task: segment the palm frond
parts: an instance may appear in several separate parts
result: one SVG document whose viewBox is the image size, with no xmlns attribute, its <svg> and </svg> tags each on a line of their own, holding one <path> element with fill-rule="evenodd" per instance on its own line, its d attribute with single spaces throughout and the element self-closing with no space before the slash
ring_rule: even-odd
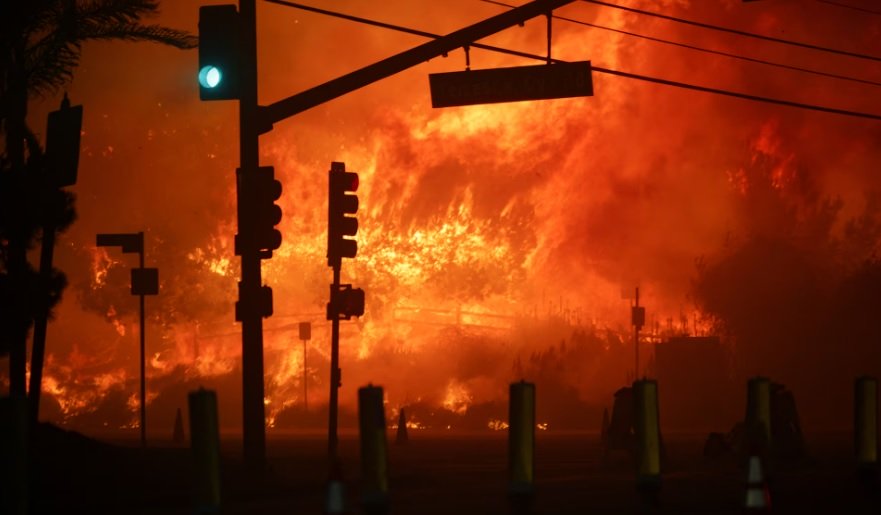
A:
<svg viewBox="0 0 881 515">
<path fill-rule="evenodd" d="M 51 94 L 72 79 L 73 72 L 79 62 L 80 48 L 79 43 L 73 43 L 50 39 L 37 46 L 28 50 L 26 61 L 28 92 L 33 95 Z"/>
<path fill-rule="evenodd" d="M 100 24 L 88 24 L 79 27 L 77 33 L 81 41 L 90 40 L 101 40 L 105 39 L 135 41 L 146 41 L 164 44 L 181 49 L 190 49 L 198 47 L 198 38 L 187 32 L 158 25 L 146 25 L 124 22 L 126 23 Z"/>
<path fill-rule="evenodd" d="M 169 45 L 181 49 L 196 48 L 198 39 L 187 32 L 156 25 L 145 25 L 139 22 L 141 18 L 154 15 L 158 12 L 158 0 L 94 0 L 77 5 L 74 0 L 40 0 L 46 6 L 45 13 L 49 13 L 55 18 L 46 25 L 49 29 L 33 35 L 26 53 L 26 64 L 29 91 L 33 94 L 40 95 L 54 92 L 70 80 L 79 61 L 82 43 L 89 40 L 111 40 L 146 41 Z"/>
<path fill-rule="evenodd" d="M 100 24 L 132 23 L 144 18 L 158 15 L 159 5 L 158 0 L 92 0 L 78 5 L 76 10 L 82 19 L 87 19 Z"/>
</svg>

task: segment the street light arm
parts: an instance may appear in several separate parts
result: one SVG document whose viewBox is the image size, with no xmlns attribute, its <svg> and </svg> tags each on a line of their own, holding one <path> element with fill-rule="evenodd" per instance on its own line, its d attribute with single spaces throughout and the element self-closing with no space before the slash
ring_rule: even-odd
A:
<svg viewBox="0 0 881 515">
<path fill-rule="evenodd" d="M 116 246 L 121 247 L 123 253 L 136 253 L 143 254 L 144 242 L 144 235 L 142 231 L 139 233 L 111 233 L 97 234 L 96 239 L 96 246 L 100 247 L 109 246 Z"/>
<path fill-rule="evenodd" d="M 458 48 L 470 45 L 476 41 L 535 17 L 549 13 L 562 6 L 573 2 L 575 0 L 536 0 L 451 33 L 438 39 L 428 42 L 307 90 L 260 108 L 260 125 L 262 133 L 270 131 L 273 124 L 326 102 L 422 63 L 432 58 L 443 55 Z"/>
</svg>

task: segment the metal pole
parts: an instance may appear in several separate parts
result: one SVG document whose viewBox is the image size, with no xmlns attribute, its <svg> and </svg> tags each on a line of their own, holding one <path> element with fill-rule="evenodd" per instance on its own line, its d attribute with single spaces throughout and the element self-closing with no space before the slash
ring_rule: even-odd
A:
<svg viewBox="0 0 881 515">
<path fill-rule="evenodd" d="M 307 381 L 307 341 L 309 340 L 303 339 L 303 378 L 304 400 L 304 411 L 308 411 Z"/>
<path fill-rule="evenodd" d="M 240 298 L 242 330 L 243 434 L 243 453 L 246 467 L 255 472 L 263 471 L 265 463 L 265 421 L 262 314 L 256 301 L 262 282 L 259 252 L 250 246 L 241 250 L 241 268 Z M 240 169 L 242 174 L 248 175 L 256 173 L 259 163 L 259 135 L 256 124 L 258 106 L 257 93 L 256 0 L 239 0 L 239 11 L 242 24 L 242 46 L 241 93 L 239 105 L 240 129 Z M 237 187 L 238 225 L 240 231 L 243 227 L 243 211 L 250 205 Z"/>
<path fill-rule="evenodd" d="M 335 463 L 338 457 L 338 436 L 337 432 L 338 412 L 338 390 L 341 380 L 341 372 L 339 368 L 339 317 L 334 307 L 334 315 L 332 319 L 331 348 L 331 362 L 330 385 L 329 410 L 328 450 L 331 463 Z M 340 265 L 333 266 L 333 283 L 332 288 L 334 292 L 338 289 L 340 280 Z"/>
<path fill-rule="evenodd" d="M 44 360 L 48 318 L 48 305 L 42 306 L 36 318 L 34 327 L 29 394 L 29 416 L 31 427 L 35 427 L 38 421 L 42 376 L 42 371 Z M 41 245 L 40 268 L 39 272 L 44 284 L 48 284 L 51 277 L 55 239 L 55 225 L 50 223 L 43 226 L 43 236 Z"/>
<path fill-rule="evenodd" d="M 147 445 L 146 432 L 146 396 L 145 373 L 145 294 L 139 295 L 140 313 L 140 421 L 141 447 L 145 449 Z M 144 269 L 145 262 L 143 245 L 139 254 L 140 268 Z M 143 242 L 143 232 L 140 232 L 141 241 Z"/>
<path fill-rule="evenodd" d="M 635 360 L 635 368 L 634 381 L 637 381 L 639 378 L 639 326 L 634 320 L 634 338 Z M 636 287 L 635 292 L 635 307 L 639 308 L 639 289 L 640 288 Z"/>
</svg>

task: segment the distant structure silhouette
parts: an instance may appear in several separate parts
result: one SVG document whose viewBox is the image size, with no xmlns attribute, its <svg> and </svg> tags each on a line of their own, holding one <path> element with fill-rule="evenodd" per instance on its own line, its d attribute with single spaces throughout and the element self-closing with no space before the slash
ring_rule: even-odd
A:
<svg viewBox="0 0 881 515">
<path fill-rule="evenodd" d="M 408 441 L 407 422 L 404 408 L 401 408 L 400 410 L 397 430 L 395 443 L 398 445 L 402 445 L 407 443 Z"/>
<path fill-rule="evenodd" d="M 173 440 L 174 444 L 179 445 L 183 445 L 185 442 L 185 436 L 182 418 L 182 413 L 180 408 L 177 408 L 176 416 L 174 425 L 173 436 Z"/>
</svg>

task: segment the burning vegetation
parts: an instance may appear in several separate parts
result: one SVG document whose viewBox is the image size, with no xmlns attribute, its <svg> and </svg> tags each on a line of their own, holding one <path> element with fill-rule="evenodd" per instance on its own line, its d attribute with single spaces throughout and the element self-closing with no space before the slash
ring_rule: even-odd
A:
<svg viewBox="0 0 881 515">
<path fill-rule="evenodd" d="M 538 384 L 538 421 L 546 428 L 576 427 L 596 430 L 614 391 L 632 377 L 632 340 L 627 293 L 639 284 L 648 313 L 645 348 L 671 334 L 717 332 L 733 350 L 737 375 L 769 374 L 809 396 L 827 388 L 820 374 L 877 372 L 879 331 L 874 321 L 881 284 L 881 191 L 878 123 L 762 105 L 597 75 L 593 98 L 429 110 L 426 72 L 464 68 L 463 56 L 452 54 L 298 116 L 265 137 L 263 163 L 273 165 L 283 185 L 283 245 L 263 266 L 264 280 L 274 291 L 275 313 L 264 325 L 267 424 L 271 428 L 323 428 L 328 389 L 329 325 L 323 318 L 331 271 L 325 266 L 327 169 L 334 160 L 361 174 L 358 257 L 343 266 L 343 280 L 365 288 L 366 316 L 342 325 L 342 424 L 353 423 L 356 387 L 371 382 L 384 385 L 391 414 L 406 407 L 410 429 L 504 429 L 506 385 L 523 377 Z M 134 65 L 143 57 L 166 59 L 162 49 L 96 45 L 88 48 L 70 96 L 86 105 L 78 202 L 80 221 L 61 239 L 58 260 L 72 283 L 49 331 L 42 418 L 90 431 L 126 429 L 137 425 L 137 305 L 127 288 L 131 264 L 93 246 L 97 232 L 145 230 L 148 265 L 160 268 L 160 295 L 147 301 L 147 376 L 149 429 L 168 433 L 187 391 L 202 385 L 218 390 L 223 428 L 241 428 L 241 329 L 234 321 L 238 259 L 233 255 L 235 134 L 233 106 L 199 104 L 195 89 L 179 85 L 191 76 L 192 58 L 175 55 L 154 76 Z M 732 89 L 881 111 L 872 86 L 847 86 L 830 93 L 830 79 L 796 83 L 791 72 L 758 68 L 572 24 L 554 23 L 554 56 Z M 344 26 L 260 4 L 265 37 L 287 41 L 261 47 L 262 98 L 274 99 L 413 45 L 411 38 L 353 26 L 344 43 L 327 35 Z M 661 2 L 671 12 L 742 27 L 835 39 L 844 30 L 835 18 L 820 33 L 809 16 L 791 16 L 800 6 L 774 5 L 757 18 L 728 3 Z M 373 18 L 396 16 L 412 25 L 454 28 L 493 13 L 496 7 L 463 1 L 460 8 L 429 6 L 435 17 L 415 14 L 406 1 L 373 6 Z M 695 42 L 695 31 L 585 4 L 565 9 L 573 18 L 619 28 Z M 543 21 L 493 37 L 498 46 L 542 48 Z M 178 25 L 195 24 L 195 2 L 170 3 L 165 14 Z M 728 52 L 760 52 L 759 44 L 720 36 L 714 44 Z M 877 43 L 879 23 L 864 19 L 846 32 Z M 486 67 L 523 63 L 474 50 L 471 65 Z M 879 67 L 847 62 L 848 72 L 880 78 Z M 824 395 L 808 423 L 847 391 Z M 312 340 L 298 340 L 297 323 L 312 321 Z M 358 11 L 354 2 L 343 2 L 338 9 Z M 303 408 L 304 382 L 311 410 Z M 818 66 L 839 63 L 819 57 Z"/>
</svg>

